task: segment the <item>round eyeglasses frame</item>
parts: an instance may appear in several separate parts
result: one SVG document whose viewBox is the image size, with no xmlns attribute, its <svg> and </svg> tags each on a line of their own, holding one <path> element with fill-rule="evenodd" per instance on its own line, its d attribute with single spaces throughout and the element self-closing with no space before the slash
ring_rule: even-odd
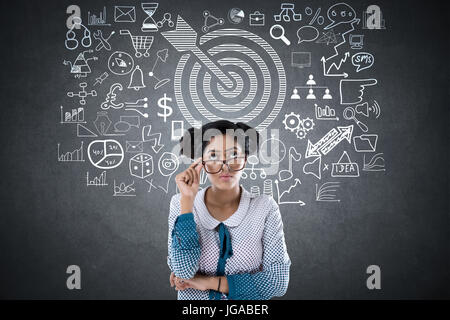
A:
<svg viewBox="0 0 450 320">
<path fill-rule="evenodd" d="M 238 157 L 230 159 L 220 160 L 211 160 L 214 161 L 222 161 L 222 164 L 219 170 L 215 172 L 211 172 L 206 169 L 206 164 L 208 160 L 204 161 L 202 156 L 202 161 L 203 167 L 207 173 L 214 174 L 221 172 L 223 170 L 223 166 L 225 163 L 228 167 L 229 171 L 230 171 L 234 172 L 243 170 L 245 168 L 245 164 L 247 160 L 247 155 L 243 156 L 245 157 Z M 228 163 L 228 161 L 236 159 L 240 159 L 243 158 L 245 159 L 242 168 L 236 170 L 232 169 Z"/>
</svg>

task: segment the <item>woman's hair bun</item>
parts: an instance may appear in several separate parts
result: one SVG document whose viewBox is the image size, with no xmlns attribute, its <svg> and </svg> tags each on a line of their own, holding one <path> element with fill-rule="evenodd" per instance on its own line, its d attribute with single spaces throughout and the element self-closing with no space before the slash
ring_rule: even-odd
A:
<svg viewBox="0 0 450 320">
<path fill-rule="evenodd" d="M 192 159 L 202 156 L 203 152 L 210 141 L 203 141 L 203 135 L 210 129 L 215 129 L 219 131 L 223 134 L 227 134 L 227 130 L 235 130 L 235 135 L 238 137 L 243 135 L 243 139 L 237 139 L 244 143 L 242 146 L 247 156 L 252 155 L 256 152 L 259 152 L 259 142 L 260 136 L 256 129 L 253 128 L 245 123 L 241 122 L 234 123 L 227 120 L 219 120 L 217 121 L 207 123 L 200 128 L 191 127 L 185 131 L 179 141 L 180 145 L 180 155 L 183 155 Z"/>
</svg>

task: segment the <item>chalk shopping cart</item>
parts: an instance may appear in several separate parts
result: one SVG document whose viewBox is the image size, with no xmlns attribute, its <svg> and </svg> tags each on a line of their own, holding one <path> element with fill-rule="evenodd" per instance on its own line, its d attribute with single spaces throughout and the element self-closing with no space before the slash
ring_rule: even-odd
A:
<svg viewBox="0 0 450 320">
<path fill-rule="evenodd" d="M 142 55 L 145 57 L 149 57 L 150 54 L 148 52 L 150 49 L 152 45 L 154 38 L 153 36 L 133 36 L 130 32 L 129 30 L 120 30 L 120 35 L 129 35 L 132 41 L 133 46 L 135 50 L 135 56 L 138 58 L 142 57 Z M 144 54 L 143 52 L 142 54 L 141 50 L 145 50 Z"/>
</svg>

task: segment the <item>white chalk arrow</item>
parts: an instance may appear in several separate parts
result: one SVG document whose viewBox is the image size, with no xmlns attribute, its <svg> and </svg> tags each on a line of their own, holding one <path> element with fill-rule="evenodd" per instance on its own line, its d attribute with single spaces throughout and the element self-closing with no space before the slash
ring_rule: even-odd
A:
<svg viewBox="0 0 450 320">
<path fill-rule="evenodd" d="M 346 52 L 344 56 L 338 65 L 336 63 L 332 63 L 328 69 L 325 68 L 326 62 L 331 58 L 326 59 L 323 55 L 321 59 L 321 60 L 323 67 L 323 75 L 326 76 L 332 76 L 348 78 L 348 74 L 345 72 L 337 74 L 331 74 L 330 71 L 333 66 L 338 70 L 341 68 L 342 64 L 346 61 L 349 56 L 349 52 Z"/>
<path fill-rule="evenodd" d="M 305 158 L 321 156 L 321 154 L 325 155 L 329 153 L 332 149 L 342 141 L 347 140 L 350 144 L 353 130 L 353 125 L 349 125 L 351 126 L 333 128 L 323 137 L 319 141 L 314 144 L 313 145 L 309 139 L 308 141 L 307 148 L 305 154 Z"/>
</svg>

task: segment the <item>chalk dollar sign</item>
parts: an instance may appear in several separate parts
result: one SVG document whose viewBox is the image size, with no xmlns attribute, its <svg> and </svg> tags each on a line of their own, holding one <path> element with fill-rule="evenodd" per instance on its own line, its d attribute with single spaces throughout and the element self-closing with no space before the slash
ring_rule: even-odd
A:
<svg viewBox="0 0 450 320">
<path fill-rule="evenodd" d="M 164 96 L 158 100 L 158 106 L 164 110 L 163 113 L 159 113 L 158 111 L 157 115 L 164 118 L 164 122 L 166 122 L 166 118 L 170 116 L 171 115 L 173 111 L 171 107 L 167 105 L 167 101 L 171 102 L 172 100 L 172 98 L 166 96 L 166 94 L 164 94 Z"/>
</svg>

